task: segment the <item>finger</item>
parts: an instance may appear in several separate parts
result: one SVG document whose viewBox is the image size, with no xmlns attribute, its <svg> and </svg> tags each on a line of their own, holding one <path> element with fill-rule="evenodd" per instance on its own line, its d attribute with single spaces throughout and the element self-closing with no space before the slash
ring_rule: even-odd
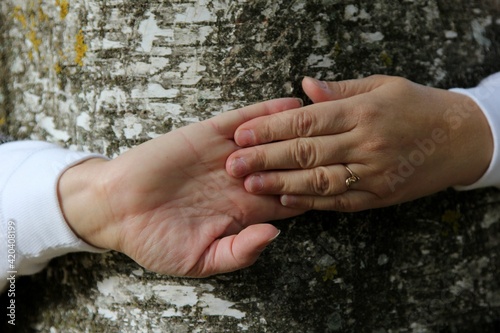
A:
<svg viewBox="0 0 500 333">
<path fill-rule="evenodd" d="M 242 177 L 255 172 L 267 170 L 298 169 L 308 169 L 320 166 L 331 165 L 357 159 L 356 153 L 359 151 L 353 146 L 353 134 L 348 133 L 344 135 L 328 136 L 322 136 L 311 138 L 300 138 L 277 142 L 265 145 L 259 145 L 254 147 L 238 150 L 231 155 L 226 162 L 226 169 L 228 173 L 234 177 Z"/>
<path fill-rule="evenodd" d="M 320 167 L 307 170 L 294 170 L 277 172 L 257 173 L 251 175 L 246 178 L 244 184 L 246 190 L 251 193 L 256 194 L 290 194 L 301 195 L 330 196 L 343 193 L 348 190 L 347 179 L 352 177 L 343 164 L 331 165 L 333 166 Z M 361 178 L 355 182 L 350 184 L 349 188 L 366 190 L 371 188 L 372 184 L 370 176 L 361 183 L 356 184 Z"/>
<path fill-rule="evenodd" d="M 279 230 L 271 224 L 255 224 L 244 229 L 238 234 L 225 237 L 217 240 L 212 243 L 203 254 L 199 261 L 189 274 L 190 276 L 203 277 L 216 274 L 230 272 L 250 266 L 255 262 L 261 253 L 279 234 Z"/>
<path fill-rule="evenodd" d="M 351 97 L 371 91 L 385 83 L 392 78 L 381 75 L 375 75 L 361 79 L 330 82 L 317 80 L 313 78 L 307 77 L 304 78 L 302 84 L 303 90 L 314 103 L 343 99 Z"/>
<path fill-rule="evenodd" d="M 356 118 L 350 115 L 351 109 L 346 103 L 334 102 L 327 104 L 321 103 L 268 116 L 254 119 L 245 123 L 237 129 L 234 137 L 236 142 L 239 146 L 243 147 L 300 137 L 308 137 L 335 134 L 349 131 L 355 127 L 356 123 Z"/>
<path fill-rule="evenodd" d="M 349 190 L 343 194 L 325 197 L 321 196 L 305 196 L 285 195 L 281 196 L 280 200 L 284 206 L 309 210 L 331 210 L 343 212 L 355 212 L 373 208 L 386 206 L 382 200 L 375 195 L 369 192 L 353 190 Z"/>
<path fill-rule="evenodd" d="M 211 125 L 224 137 L 232 139 L 235 131 L 240 125 L 252 119 L 263 116 L 272 115 L 272 114 L 300 107 L 302 106 L 302 100 L 295 98 L 281 98 L 267 101 L 224 113 L 206 121 Z"/>
</svg>

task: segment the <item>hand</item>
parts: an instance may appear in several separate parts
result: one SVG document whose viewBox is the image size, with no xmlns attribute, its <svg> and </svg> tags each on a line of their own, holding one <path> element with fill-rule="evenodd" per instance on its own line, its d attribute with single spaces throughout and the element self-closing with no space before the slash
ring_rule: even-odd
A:
<svg viewBox="0 0 500 333">
<path fill-rule="evenodd" d="M 246 177 L 244 185 L 248 192 L 259 194 L 281 194 L 281 202 L 285 206 L 303 209 L 354 211 L 391 205 L 411 200 L 445 189 L 450 186 L 472 184 L 484 174 L 491 160 L 493 148 L 492 136 L 486 118 L 476 104 L 465 95 L 419 85 L 398 77 L 372 76 L 365 79 L 327 83 L 308 78 L 303 81 L 303 89 L 315 104 L 303 108 L 251 120 L 238 128 L 235 134 L 235 140 L 238 145 L 249 148 L 239 150 L 232 154 L 226 164 L 227 172 L 235 177 Z M 348 188 L 345 181 L 350 175 L 345 165 L 361 178 Z"/>
<path fill-rule="evenodd" d="M 157 272 L 171 275 L 199 277 L 236 270 L 251 265 L 262 251 L 278 234 L 278 230 L 270 224 L 256 224 L 262 222 L 285 218 L 300 214 L 302 210 L 282 206 L 277 196 L 258 196 L 244 191 L 243 180 L 230 177 L 223 167 L 228 156 L 239 148 L 233 141 L 233 134 L 239 125 L 253 118 L 299 107 L 301 103 L 296 99 L 281 99 L 267 102 L 225 113 L 214 118 L 176 130 L 132 149 L 114 160 L 93 159 L 68 169 L 59 180 L 60 202 L 67 221 L 77 235 L 94 246 L 123 252 L 146 268 Z"/>
</svg>

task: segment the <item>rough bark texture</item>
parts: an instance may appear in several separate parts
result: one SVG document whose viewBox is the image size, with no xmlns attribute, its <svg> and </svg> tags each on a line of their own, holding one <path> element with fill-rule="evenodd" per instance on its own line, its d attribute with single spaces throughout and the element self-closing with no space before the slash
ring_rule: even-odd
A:
<svg viewBox="0 0 500 333">
<path fill-rule="evenodd" d="M 101 152 L 111 157 L 169 130 L 256 101 L 284 96 L 301 96 L 300 79 L 305 75 L 334 81 L 380 73 L 403 76 L 418 82 L 440 87 L 473 86 L 488 74 L 500 70 L 500 20 L 492 2 L 469 0 L 293 0 L 262 1 L 186 0 L 163 1 L 127 0 L 3 0 L 0 5 L 1 42 L 0 69 L 0 126 L 19 139 L 29 138 L 57 142 L 70 148 Z M 207 279 L 178 279 L 146 272 L 121 254 L 89 255 L 81 254 L 55 259 L 43 273 L 19 281 L 17 330 L 48 332 L 474 332 L 493 332 L 500 318 L 500 194 L 496 189 L 466 193 L 450 191 L 400 206 L 354 214 L 312 212 L 292 220 L 275 222 L 284 232 L 253 268 Z"/>
</svg>

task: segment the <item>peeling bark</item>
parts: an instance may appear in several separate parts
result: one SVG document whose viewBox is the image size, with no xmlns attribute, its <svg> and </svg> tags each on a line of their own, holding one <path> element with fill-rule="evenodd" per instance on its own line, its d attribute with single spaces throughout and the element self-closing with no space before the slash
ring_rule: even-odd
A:
<svg viewBox="0 0 500 333">
<path fill-rule="evenodd" d="M 107 0 L 25 1 L 4 0 L 0 5 L 1 42 L 0 97 L 0 124 L 14 137 L 54 141 L 73 149 L 96 151 L 114 157 L 133 146 L 184 125 L 255 101 L 285 96 L 303 97 L 299 82 L 304 75 L 329 80 L 349 79 L 377 73 L 403 76 L 421 83 L 440 87 L 473 86 L 490 73 L 500 70 L 499 54 L 500 18 L 485 2 L 459 0 L 357 1 L 323 0 L 267 1 L 191 0 L 157 1 Z M 312 212 L 298 218 L 276 222 L 283 233 L 253 268 L 208 279 L 178 279 L 146 272 L 121 254 L 92 255 L 80 254 L 58 258 L 42 273 L 19 281 L 18 331 L 67 332 L 448 332 L 492 331 L 500 319 L 500 194 L 496 189 L 466 193 L 447 192 L 399 206 L 354 214 Z"/>
</svg>

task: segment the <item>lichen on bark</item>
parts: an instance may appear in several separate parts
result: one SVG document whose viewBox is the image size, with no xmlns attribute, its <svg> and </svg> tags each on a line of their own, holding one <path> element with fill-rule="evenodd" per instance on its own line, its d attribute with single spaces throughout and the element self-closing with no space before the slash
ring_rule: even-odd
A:
<svg viewBox="0 0 500 333">
<path fill-rule="evenodd" d="M 329 80 L 351 79 L 377 73 L 404 76 L 417 82 L 445 88 L 476 85 L 484 76 L 499 70 L 500 21 L 497 13 L 484 1 L 415 0 L 411 1 L 369 0 L 354 1 L 326 0 L 265 1 L 193 0 L 159 1 L 105 0 L 67 0 L 68 10 L 63 19 L 59 1 L 3 1 L 0 5 L 2 46 L 0 119 L 8 110 L 7 128 L 14 137 L 54 141 L 74 149 L 97 151 L 112 157 L 135 145 L 170 130 L 252 102 L 283 96 L 305 97 L 299 85 L 303 75 Z M 492 330 L 500 318 L 500 211 L 500 195 L 495 189 L 460 194 L 450 190 L 412 203 L 354 214 L 311 212 L 291 220 L 275 222 L 283 233 L 254 266 L 239 272 L 200 280 L 172 278 L 145 271 L 121 254 L 92 255 L 78 254 L 56 259 L 44 272 L 19 282 L 19 331 L 104 332 L 460 332 Z M 80 33 L 88 50 L 80 54 L 83 67 L 75 62 L 78 52 L 75 43 Z M 41 41 L 35 50 L 34 38 Z"/>
</svg>

